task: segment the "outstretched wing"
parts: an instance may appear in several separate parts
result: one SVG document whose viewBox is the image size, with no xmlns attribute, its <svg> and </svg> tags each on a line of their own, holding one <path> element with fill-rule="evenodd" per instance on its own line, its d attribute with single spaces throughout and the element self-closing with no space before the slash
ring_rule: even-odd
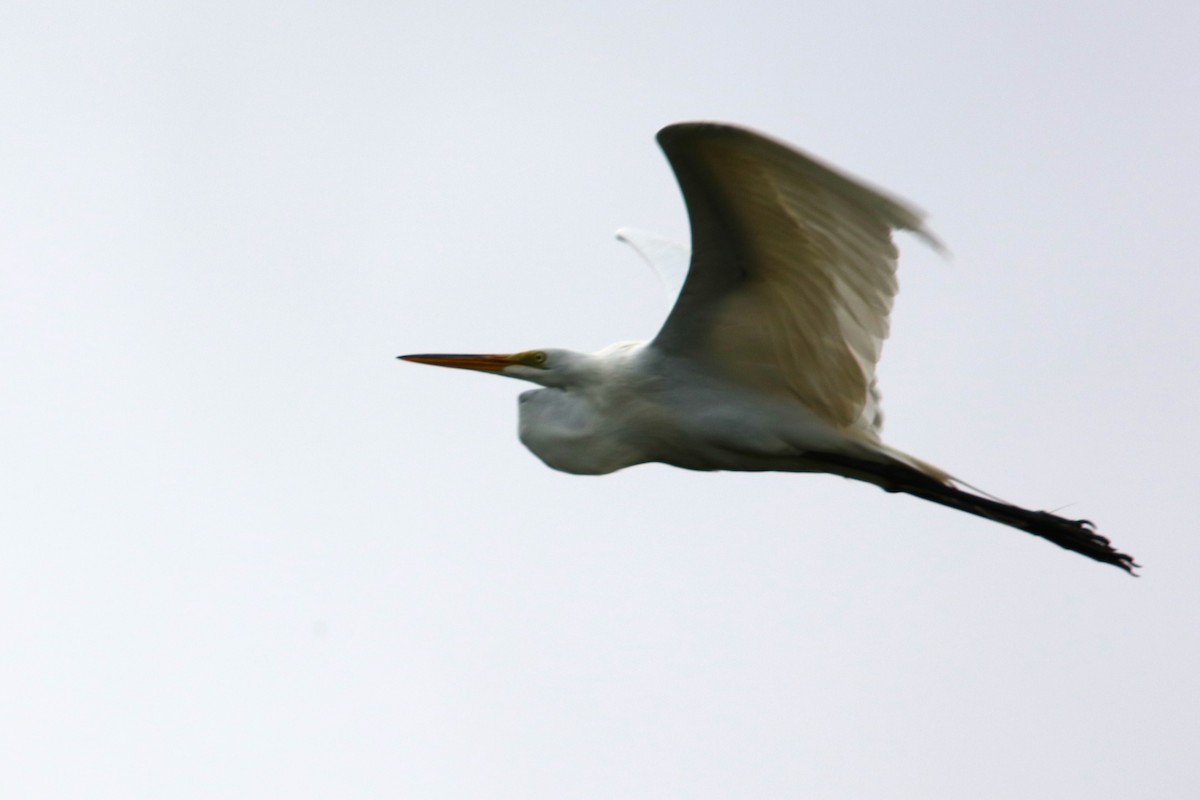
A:
<svg viewBox="0 0 1200 800">
<path fill-rule="evenodd" d="M 897 286 L 895 275 L 897 252 L 891 236 L 893 230 L 910 230 L 938 247 L 915 210 L 776 141 L 744 129 L 716 123 L 684 123 L 666 127 L 657 135 L 684 195 L 691 225 L 692 257 L 683 290 L 652 346 L 673 355 L 695 360 L 737 382 L 794 399 L 837 428 L 872 427 L 877 413 L 872 398 L 873 379 Z"/>
<path fill-rule="evenodd" d="M 623 227 L 616 232 L 616 239 L 630 245 L 654 272 L 663 287 L 667 309 L 671 308 L 679 295 L 687 274 L 691 251 L 685 246 L 666 237 L 629 227 Z"/>
</svg>

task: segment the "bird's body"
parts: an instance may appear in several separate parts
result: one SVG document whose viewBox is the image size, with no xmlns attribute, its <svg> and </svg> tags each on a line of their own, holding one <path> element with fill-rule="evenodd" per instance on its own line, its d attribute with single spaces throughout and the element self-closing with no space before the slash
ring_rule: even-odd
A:
<svg viewBox="0 0 1200 800">
<path fill-rule="evenodd" d="M 692 228 L 692 249 L 686 280 L 664 327 L 651 342 L 620 343 L 592 355 L 550 348 L 507 355 L 431 355 L 402 357 L 410 361 L 491 372 L 538 383 L 544 387 L 520 395 L 520 440 L 551 468 L 575 474 L 605 474 L 640 463 L 659 462 L 691 470 L 829 472 L 903 492 L 1020 528 L 1090 557 L 1132 571 L 1133 559 L 1115 550 L 1086 523 L 1013 506 L 972 491 L 941 470 L 883 444 L 875 372 L 896 288 L 894 230 L 909 230 L 937 247 L 915 210 L 782 144 L 739 127 L 709 123 L 688 123 L 666 127 L 658 136 L 684 193 Z M 679 260 L 660 239 L 624 237 L 650 260 Z"/>
<path fill-rule="evenodd" d="M 691 470 L 790 471 L 822 470 L 803 461 L 805 450 L 817 449 L 869 458 L 872 451 L 830 427 L 804 406 L 752 391 L 661 352 L 644 342 L 619 343 L 593 355 L 547 350 L 550 361 L 569 364 L 570 388 L 551 387 L 523 392 L 519 399 L 519 433 L 521 441 L 550 467 L 573 474 L 606 474 L 641 463 L 657 462 Z"/>
</svg>

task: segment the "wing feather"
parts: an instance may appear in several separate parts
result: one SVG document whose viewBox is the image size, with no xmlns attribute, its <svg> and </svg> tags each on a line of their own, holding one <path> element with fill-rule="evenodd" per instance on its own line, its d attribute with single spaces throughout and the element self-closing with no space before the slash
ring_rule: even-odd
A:
<svg viewBox="0 0 1200 800">
<path fill-rule="evenodd" d="M 695 359 L 756 390 L 784 395 L 798 401 L 836 428 L 864 427 L 873 432 L 880 419 L 873 376 L 888 329 L 888 319 L 897 287 L 895 272 L 898 253 L 891 235 L 894 230 L 910 230 L 937 246 L 915 210 L 776 141 L 745 129 L 714 123 L 685 123 L 664 128 L 657 137 L 675 172 L 687 205 L 692 232 L 692 258 L 684 288 L 653 346 L 677 356 Z"/>
</svg>

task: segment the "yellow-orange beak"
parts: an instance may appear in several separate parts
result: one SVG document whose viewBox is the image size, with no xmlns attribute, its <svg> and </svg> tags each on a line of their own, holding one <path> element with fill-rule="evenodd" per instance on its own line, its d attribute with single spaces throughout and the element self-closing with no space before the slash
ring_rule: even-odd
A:
<svg viewBox="0 0 1200 800">
<path fill-rule="evenodd" d="M 506 367 L 515 363 L 510 355 L 447 354 L 400 355 L 400 359 L 417 363 L 446 367 L 497 373 L 502 371 Z"/>
</svg>

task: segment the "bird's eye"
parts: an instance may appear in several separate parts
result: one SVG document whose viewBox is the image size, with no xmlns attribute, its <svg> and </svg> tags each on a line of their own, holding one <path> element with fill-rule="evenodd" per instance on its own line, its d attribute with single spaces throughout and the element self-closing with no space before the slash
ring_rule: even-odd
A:
<svg viewBox="0 0 1200 800">
<path fill-rule="evenodd" d="M 545 365 L 547 361 L 547 353 L 540 351 L 535 351 L 528 356 L 527 363 L 532 366 L 541 367 Z"/>
</svg>

